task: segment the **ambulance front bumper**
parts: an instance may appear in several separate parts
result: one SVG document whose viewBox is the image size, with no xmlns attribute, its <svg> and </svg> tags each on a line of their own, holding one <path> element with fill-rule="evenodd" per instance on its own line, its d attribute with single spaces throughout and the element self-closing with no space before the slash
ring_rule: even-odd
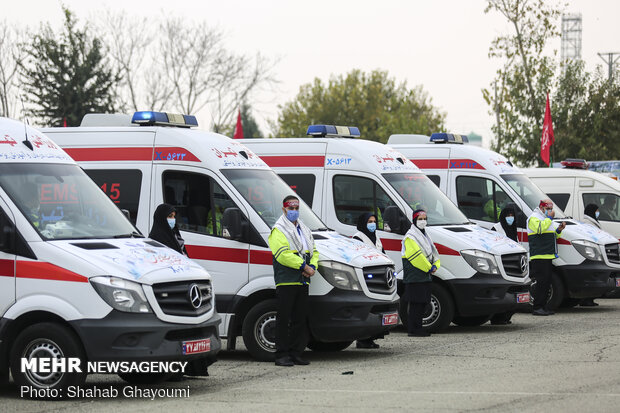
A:
<svg viewBox="0 0 620 413">
<path fill-rule="evenodd" d="M 516 311 L 528 308 L 529 302 L 518 302 L 517 298 L 521 294 L 529 293 L 529 288 L 530 282 L 525 283 L 511 282 L 504 279 L 498 275 L 492 275 L 477 273 L 470 278 L 466 279 L 455 279 L 446 281 L 454 298 L 457 314 L 461 316 L 469 316 L 488 315 L 500 313 Z"/>
<path fill-rule="evenodd" d="M 221 322 L 219 314 L 215 313 L 212 318 L 200 324 L 181 324 L 164 322 L 160 320 L 153 314 L 147 314 L 125 313 L 114 310 L 102 319 L 87 319 L 71 321 L 72 325 L 82 341 L 89 361 L 178 361 L 209 358 L 212 362 L 221 348 L 221 341 L 218 334 L 218 327 Z M 184 354 L 184 343 L 208 340 L 210 350 L 192 354 Z"/>
<path fill-rule="evenodd" d="M 600 297 L 610 292 L 615 289 L 615 281 L 616 277 L 620 277 L 620 271 L 610 267 L 603 262 L 587 260 L 578 265 L 555 266 L 554 268 L 560 275 L 566 288 L 567 296 L 571 298 L 593 298 Z"/>
<path fill-rule="evenodd" d="M 334 289 L 324 296 L 309 296 L 309 307 L 308 316 L 311 334 L 316 341 L 327 342 L 352 341 L 357 339 L 380 338 L 387 334 L 398 324 L 384 325 L 384 315 L 398 314 L 399 302 L 398 296 L 390 300 L 379 300 L 370 298 L 359 292 Z"/>
</svg>

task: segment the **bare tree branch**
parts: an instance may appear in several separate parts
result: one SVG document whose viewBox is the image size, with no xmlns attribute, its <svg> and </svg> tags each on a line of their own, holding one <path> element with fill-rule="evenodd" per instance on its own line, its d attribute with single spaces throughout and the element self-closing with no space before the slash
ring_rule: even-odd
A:
<svg viewBox="0 0 620 413">
<path fill-rule="evenodd" d="M 9 117 L 14 116 L 13 109 L 17 106 L 18 95 L 19 73 L 18 69 L 26 56 L 23 46 L 26 36 L 26 32 L 15 27 L 11 27 L 6 20 L 0 22 L 0 116 Z"/>
</svg>

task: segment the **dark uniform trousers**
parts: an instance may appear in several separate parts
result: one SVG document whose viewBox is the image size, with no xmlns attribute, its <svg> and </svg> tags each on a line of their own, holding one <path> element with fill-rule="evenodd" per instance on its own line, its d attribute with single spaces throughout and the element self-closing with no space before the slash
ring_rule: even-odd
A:
<svg viewBox="0 0 620 413">
<path fill-rule="evenodd" d="M 276 358 L 280 358 L 289 355 L 293 355 L 300 356 L 303 352 L 307 343 L 307 333 L 306 322 L 308 299 L 308 285 L 282 285 L 276 287 L 277 306 L 276 329 Z"/>
<path fill-rule="evenodd" d="M 536 282 L 532 291 L 532 297 L 534 301 L 533 308 L 535 310 L 543 308 L 549 310 L 546 306 L 550 287 L 553 267 L 552 260 L 550 259 L 535 259 L 530 261 L 530 277 Z"/>
</svg>

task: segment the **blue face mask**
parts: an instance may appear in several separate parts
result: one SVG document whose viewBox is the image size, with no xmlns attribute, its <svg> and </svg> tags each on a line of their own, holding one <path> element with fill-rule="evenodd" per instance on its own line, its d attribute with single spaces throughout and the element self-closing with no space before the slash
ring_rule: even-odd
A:
<svg viewBox="0 0 620 413">
<path fill-rule="evenodd" d="M 595 214 L 596 219 L 598 219 L 600 214 L 600 212 L 598 211 L 596 211 Z"/>
<path fill-rule="evenodd" d="M 376 230 L 376 223 L 374 222 L 372 223 L 367 223 L 367 229 L 372 233 L 374 233 Z"/>
<path fill-rule="evenodd" d="M 298 220 L 299 216 L 299 210 L 287 210 L 286 213 L 287 219 L 292 222 L 294 222 Z"/>
<path fill-rule="evenodd" d="M 506 223 L 510 226 L 514 223 L 514 216 L 507 216 L 505 219 Z"/>
<path fill-rule="evenodd" d="M 171 229 L 174 228 L 174 227 L 176 223 L 176 219 L 174 218 L 167 218 L 168 225 L 169 225 Z"/>
</svg>

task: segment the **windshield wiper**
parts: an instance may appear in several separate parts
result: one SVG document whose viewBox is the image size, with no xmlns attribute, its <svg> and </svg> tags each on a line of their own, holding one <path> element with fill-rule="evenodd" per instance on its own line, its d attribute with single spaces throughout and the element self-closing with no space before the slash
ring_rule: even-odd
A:
<svg viewBox="0 0 620 413">
<path fill-rule="evenodd" d="M 316 231 L 330 231 L 330 229 L 326 227 L 324 227 L 316 229 Z"/>
<path fill-rule="evenodd" d="M 131 232 L 133 233 L 127 234 L 122 234 L 113 236 L 113 238 L 117 239 L 118 238 L 144 238 L 144 236 L 139 233 L 135 231 Z"/>
</svg>

